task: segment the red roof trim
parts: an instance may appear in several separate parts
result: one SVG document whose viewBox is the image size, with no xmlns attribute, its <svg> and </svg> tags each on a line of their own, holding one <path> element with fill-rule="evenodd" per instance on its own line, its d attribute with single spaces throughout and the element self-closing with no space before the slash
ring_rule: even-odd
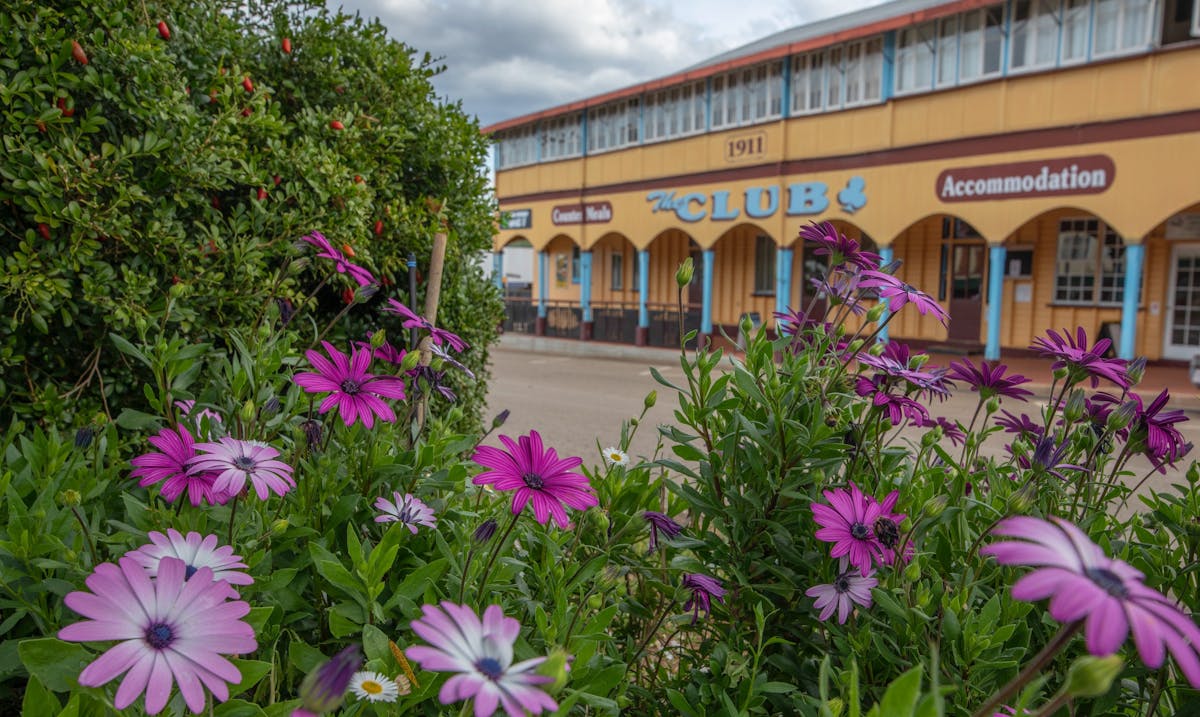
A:
<svg viewBox="0 0 1200 717">
<path fill-rule="evenodd" d="M 997 4 L 996 0 L 955 0 L 946 4 L 881 20 L 870 24 L 764 50 L 754 54 L 687 72 L 682 72 L 551 108 L 502 121 L 482 128 L 482 133 L 489 134 L 527 124 L 533 121 L 601 105 L 612 101 L 639 95 L 645 92 L 703 79 L 754 64 L 865 37 L 943 17 L 960 12 Z"/>
</svg>

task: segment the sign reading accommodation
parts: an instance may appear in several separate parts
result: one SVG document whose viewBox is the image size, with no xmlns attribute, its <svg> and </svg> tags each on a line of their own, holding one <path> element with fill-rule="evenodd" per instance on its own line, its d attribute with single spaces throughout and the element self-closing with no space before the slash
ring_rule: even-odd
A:
<svg viewBox="0 0 1200 717">
<path fill-rule="evenodd" d="M 551 215 L 552 223 L 556 225 L 606 223 L 612 220 L 613 212 L 611 203 L 606 201 L 566 205 L 561 205 L 553 207 Z"/>
<path fill-rule="evenodd" d="M 951 169 L 941 172 L 936 181 L 935 190 L 942 202 L 976 201 L 1102 193 L 1111 186 L 1115 175 L 1115 166 L 1111 158 L 1103 154 L 1078 157 Z"/>
</svg>

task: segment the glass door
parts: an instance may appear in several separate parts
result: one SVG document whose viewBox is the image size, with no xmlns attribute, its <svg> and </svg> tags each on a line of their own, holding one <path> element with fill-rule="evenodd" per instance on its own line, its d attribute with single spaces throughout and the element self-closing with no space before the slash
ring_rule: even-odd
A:
<svg viewBox="0 0 1200 717">
<path fill-rule="evenodd" d="M 1168 297 L 1164 344 L 1164 358 L 1187 360 L 1200 353 L 1200 245 L 1176 245 L 1172 253 L 1172 267 Z"/>
</svg>

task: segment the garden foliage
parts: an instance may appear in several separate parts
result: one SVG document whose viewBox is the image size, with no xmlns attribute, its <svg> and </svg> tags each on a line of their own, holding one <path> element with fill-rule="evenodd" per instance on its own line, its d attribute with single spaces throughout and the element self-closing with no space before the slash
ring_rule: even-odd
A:
<svg viewBox="0 0 1200 717">
<path fill-rule="evenodd" d="M 0 14 L 0 250 L 0 413 L 46 422 L 87 424 L 95 412 L 118 413 L 112 404 L 145 410 L 140 385 L 151 377 L 146 368 L 118 352 L 107 336 L 113 332 L 143 342 L 170 335 L 189 343 L 224 342 L 228 330 L 249 330 L 264 304 L 276 300 L 286 313 L 298 306 L 315 286 L 313 267 L 281 266 L 296 238 L 317 228 L 377 276 L 385 289 L 407 291 L 409 253 L 426 273 L 432 232 L 444 217 L 451 233 L 439 317 L 478 349 L 466 358 L 476 374 L 485 378 L 487 350 L 502 310 L 498 295 L 475 268 L 475 257 L 490 246 L 494 213 L 483 165 L 487 141 L 459 106 L 436 96 L 429 80 L 439 69 L 435 60 L 388 38 L 381 24 L 326 9 L 324 3 L 302 0 L 110 2 L 106 0 L 14 0 Z M 333 276 L 316 293 L 306 319 L 283 328 L 309 341 L 350 300 L 358 285 L 345 276 Z M 452 378 L 469 426 L 477 426 L 484 385 Z M 342 322 L 339 330 L 358 339 L 365 325 Z"/>
<path fill-rule="evenodd" d="M 645 413 L 623 425 L 615 444 L 589 460 L 559 455 L 537 435 L 505 436 L 501 413 L 484 436 L 461 433 L 455 416 L 424 418 L 423 404 L 449 401 L 434 377 L 474 350 L 389 297 L 387 312 L 355 304 L 345 318 L 376 329 L 370 344 L 300 342 L 269 309 L 253 331 L 227 333 L 215 344 L 110 337 L 112 348 L 153 377 L 142 391 L 152 410 L 77 435 L 17 422 L 3 435 L 0 660 L 8 710 L 28 715 L 211 711 L 214 715 L 532 713 L 925 717 L 929 716 L 1186 714 L 1198 706 L 1200 478 L 1194 466 L 1173 486 L 1157 478 L 1190 450 L 1176 426 L 1186 417 L 1135 390 L 1145 364 L 1105 358 L 1106 341 L 1051 331 L 1033 347 L 1056 362 L 1049 401 L 1028 404 L 1027 378 L 966 360 L 938 369 L 899 342 L 875 342 L 893 310 L 940 310 L 929 297 L 886 272 L 872 272 L 872 294 L 859 293 L 853 259 L 874 262 L 827 225 L 806 230 L 830 255 L 829 309 L 817 320 L 798 310 L 782 315 L 783 336 L 753 335 L 740 358 L 707 349 L 680 354 L 681 381 L 656 374 L 662 398 L 678 405 L 652 456 L 625 453 Z M 938 418 L 939 402 L 953 383 L 978 395 L 978 409 L 966 425 Z M 351 267 L 312 236 L 299 244 L 319 283 Z M 406 324 L 439 348 L 428 368 L 389 342 Z M 156 609 L 122 611 L 111 606 L 145 601 L 154 589 Z M 150 670 L 157 656 L 171 650 L 190 658 Z M 197 638 L 197 614 L 218 628 Z"/>
</svg>

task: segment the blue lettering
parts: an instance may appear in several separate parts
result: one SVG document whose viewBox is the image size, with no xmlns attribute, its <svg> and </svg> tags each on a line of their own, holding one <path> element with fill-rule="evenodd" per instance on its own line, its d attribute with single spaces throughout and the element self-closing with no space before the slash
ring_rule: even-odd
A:
<svg viewBox="0 0 1200 717">
<path fill-rule="evenodd" d="M 680 220 L 687 222 L 697 222 L 704 218 L 706 214 L 705 210 L 692 211 L 690 207 L 692 203 L 702 206 L 706 203 L 707 198 L 704 194 L 698 193 L 689 193 L 675 201 L 674 211 Z"/>
<path fill-rule="evenodd" d="M 790 184 L 788 188 L 789 198 L 788 215 L 808 215 L 822 213 L 829 205 L 829 201 L 826 196 L 828 186 L 822 182 L 802 182 Z"/>
<path fill-rule="evenodd" d="M 714 221 L 723 221 L 736 219 L 740 214 L 740 209 L 737 208 L 729 209 L 728 204 L 730 192 L 726 191 L 717 191 L 712 194 L 713 206 L 711 217 Z"/>
<path fill-rule="evenodd" d="M 755 218 L 766 218 L 771 216 L 778 210 L 779 192 L 777 185 L 766 188 L 768 199 L 768 206 L 763 209 L 762 204 L 763 188 L 755 187 L 747 189 L 745 193 L 745 208 L 747 216 Z"/>
</svg>

